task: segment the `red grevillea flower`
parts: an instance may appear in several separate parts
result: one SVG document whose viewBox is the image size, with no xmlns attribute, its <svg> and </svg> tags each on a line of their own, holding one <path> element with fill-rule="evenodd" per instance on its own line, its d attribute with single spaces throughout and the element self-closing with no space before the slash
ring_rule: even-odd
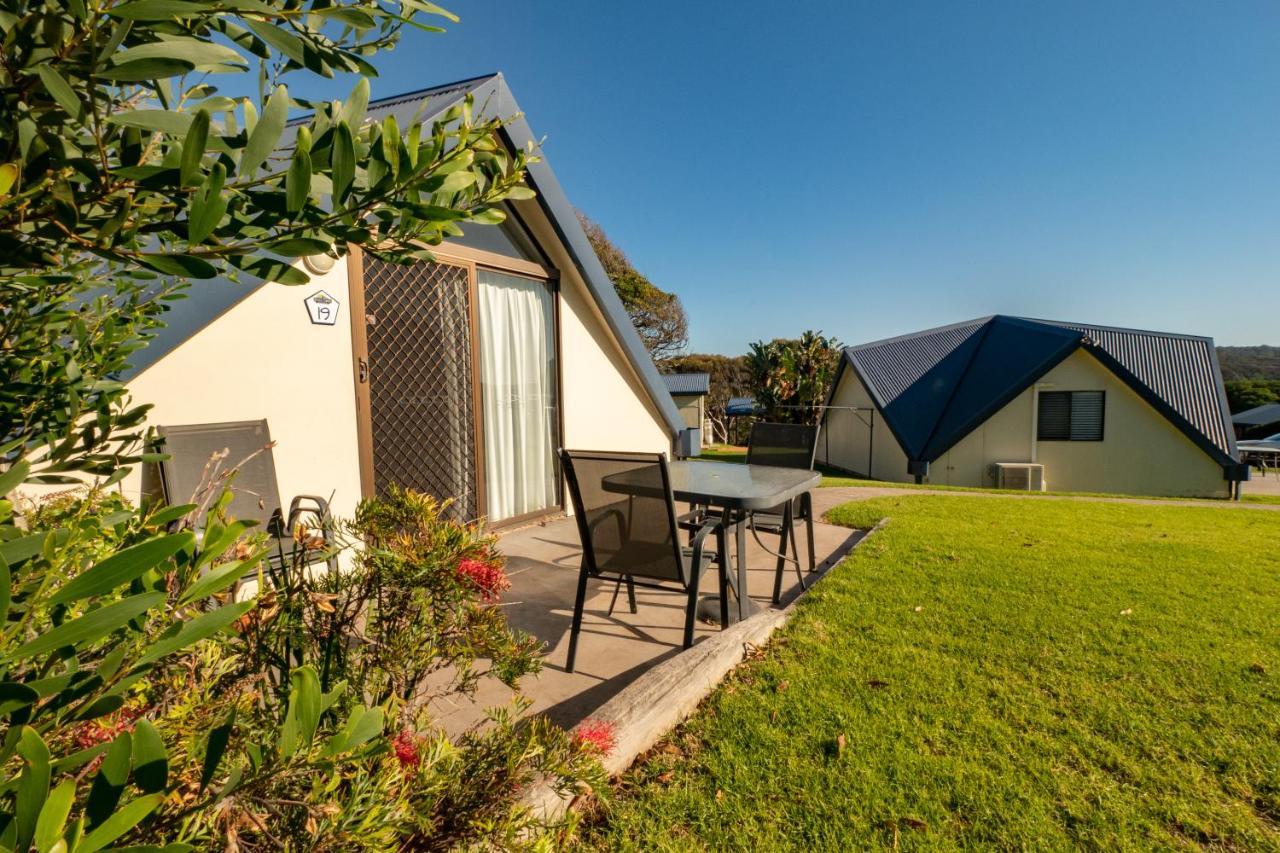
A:
<svg viewBox="0 0 1280 853">
<path fill-rule="evenodd" d="M 588 719 L 579 724 L 572 734 L 574 743 L 604 756 L 612 752 L 616 742 L 616 736 L 614 723 L 603 720 Z"/>
<path fill-rule="evenodd" d="M 420 738 L 413 732 L 406 730 L 400 732 L 391 739 L 392 747 L 396 757 L 404 768 L 416 767 L 422 760 L 420 749 Z"/>
<path fill-rule="evenodd" d="M 473 558 L 465 558 L 457 565 L 457 572 L 459 576 L 467 580 L 480 592 L 482 600 L 486 602 L 495 602 L 503 591 L 510 588 L 510 582 L 502 568 L 496 564 Z"/>
<path fill-rule="evenodd" d="M 114 713 L 102 718 L 81 723 L 73 730 L 76 744 L 79 749 L 88 749 L 103 743 L 111 741 L 124 731 L 131 731 L 135 722 L 143 715 L 144 708 L 123 708 Z"/>
</svg>

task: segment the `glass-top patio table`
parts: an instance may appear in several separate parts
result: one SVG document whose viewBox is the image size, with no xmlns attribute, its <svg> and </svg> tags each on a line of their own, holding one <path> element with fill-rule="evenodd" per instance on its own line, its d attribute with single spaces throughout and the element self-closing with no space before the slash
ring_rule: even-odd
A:
<svg viewBox="0 0 1280 853">
<path fill-rule="evenodd" d="M 747 590 L 746 537 L 748 516 L 752 511 L 782 510 L 784 528 L 789 533 L 793 522 L 792 502 L 819 485 L 822 477 L 812 470 L 695 460 L 673 461 L 668 465 L 671 490 L 675 500 L 721 510 L 721 524 L 718 536 L 721 551 L 727 546 L 727 534 L 732 532 L 735 540 L 736 578 L 729 572 L 726 579 L 738 601 L 737 614 L 730 613 L 726 602 L 714 597 L 721 621 L 727 616 L 729 622 L 747 618 L 753 609 Z M 644 494 L 652 490 L 624 472 L 605 478 L 604 485 L 607 490 L 627 494 Z"/>
</svg>

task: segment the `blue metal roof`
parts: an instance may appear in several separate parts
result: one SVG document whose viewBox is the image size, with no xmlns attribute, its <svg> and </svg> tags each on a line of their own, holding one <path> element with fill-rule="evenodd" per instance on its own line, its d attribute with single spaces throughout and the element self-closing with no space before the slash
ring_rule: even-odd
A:
<svg viewBox="0 0 1280 853">
<path fill-rule="evenodd" d="M 676 374 L 664 374 L 663 379 L 669 392 L 673 395 L 707 395 L 710 390 L 710 378 L 708 373 L 678 373 Z"/>
<path fill-rule="evenodd" d="M 760 413 L 757 404 L 753 397 L 731 397 L 726 404 L 726 415 L 731 416 L 750 416 Z"/>
<path fill-rule="evenodd" d="M 841 366 L 850 365 L 862 380 L 906 453 L 912 460 L 933 461 L 1077 349 L 1083 347 L 1220 463 L 1235 464 L 1236 450 L 1216 353 L 1211 338 L 996 315 L 848 348 Z"/>
</svg>

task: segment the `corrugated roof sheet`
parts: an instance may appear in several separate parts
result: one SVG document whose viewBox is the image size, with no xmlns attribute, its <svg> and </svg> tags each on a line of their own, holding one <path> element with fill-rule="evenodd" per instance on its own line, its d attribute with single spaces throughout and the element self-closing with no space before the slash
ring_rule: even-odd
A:
<svg viewBox="0 0 1280 853">
<path fill-rule="evenodd" d="M 1201 337 L 997 315 L 845 349 L 845 357 L 867 385 L 897 438 L 912 459 L 933 461 L 1072 352 L 1083 346 L 1197 443 L 1225 464 L 1234 461 L 1235 445 L 1212 339 Z"/>
<path fill-rule="evenodd" d="M 726 405 L 726 415 L 733 416 L 749 416 L 757 413 L 757 406 L 754 397 L 731 397 Z"/>
<path fill-rule="evenodd" d="M 701 395 L 708 394 L 710 389 L 710 378 L 708 373 L 680 373 L 676 374 L 664 374 L 663 379 L 671 395 Z"/>
</svg>

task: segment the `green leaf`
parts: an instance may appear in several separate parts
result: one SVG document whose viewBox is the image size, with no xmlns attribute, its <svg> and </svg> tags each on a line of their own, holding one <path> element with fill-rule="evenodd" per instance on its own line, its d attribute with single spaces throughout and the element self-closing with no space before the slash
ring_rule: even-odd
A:
<svg viewBox="0 0 1280 853">
<path fill-rule="evenodd" d="M 131 47 L 112 57 L 114 64 L 122 64 L 147 59 L 170 59 L 188 63 L 201 70 L 210 70 L 234 67 L 244 70 L 249 67 L 243 56 L 231 47 L 199 39 L 169 35 L 162 35 L 160 40 Z"/>
<path fill-rule="evenodd" d="M 309 195 L 312 169 L 310 154 L 301 148 L 296 147 L 286 176 L 286 210 L 291 214 L 295 214 L 301 211 L 305 205 Z"/>
<path fill-rule="evenodd" d="M 132 801 L 113 813 L 96 828 L 85 836 L 80 845 L 75 848 L 75 853 L 95 853 L 132 829 L 158 807 L 163 799 L 163 794 L 152 794 Z"/>
<path fill-rule="evenodd" d="M 355 169 L 355 157 L 354 142 L 350 128 L 345 120 L 339 122 L 335 128 L 331 161 L 333 196 L 336 205 L 344 200 L 353 182 Z"/>
<path fill-rule="evenodd" d="M 180 277 L 187 277 L 199 279 L 208 279 L 216 277 L 218 272 L 214 266 L 201 258 L 180 254 L 142 254 L 137 259 L 144 265 L 158 272 Z"/>
<path fill-rule="evenodd" d="M 15 815 L 16 835 L 17 840 L 16 849 L 25 850 L 30 844 L 33 838 L 38 818 L 48 795 L 50 782 L 49 751 L 47 746 L 35 730 L 27 726 L 22 726 L 16 751 L 26 763 L 17 782 Z"/>
<path fill-rule="evenodd" d="M 111 743 L 107 750 L 102 763 L 93 781 L 85 809 L 89 827 L 93 827 L 104 821 L 114 812 L 128 779 L 132 764 L 132 735 L 128 732 L 122 732 Z"/>
<path fill-rule="evenodd" d="M 47 62 L 42 62 L 36 70 L 45 88 L 58 104 L 73 118 L 78 118 L 82 112 L 82 105 L 71 87 L 53 66 Z"/>
<path fill-rule="evenodd" d="M 261 118 L 257 121 L 249 136 L 241 158 L 238 174 L 248 178 L 267 158 L 277 146 L 286 123 L 288 110 L 289 99 L 286 87 L 282 85 L 276 88 L 268 99 Z"/>
<path fill-rule="evenodd" d="M 526 186 L 514 186 L 507 190 L 504 197 L 508 199 L 517 200 L 523 200 L 535 198 L 537 194 L 534 190 Z"/>
<path fill-rule="evenodd" d="M 306 665 L 291 670 L 291 689 L 286 719 L 281 731 L 280 742 L 283 757 L 290 757 L 300 748 L 305 749 L 310 745 L 315 733 L 321 711 L 321 694 L 318 676 L 312 666 Z"/>
<path fill-rule="evenodd" d="M 10 681 L 0 682 L 0 717 L 6 717 L 15 711 L 35 703 L 40 697 L 38 692 L 26 684 Z"/>
<path fill-rule="evenodd" d="M 4 561 L 0 560 L 0 626 L 6 625 L 9 612 L 12 600 L 12 578 L 10 570 L 8 566 Z"/>
<path fill-rule="evenodd" d="M 262 256 L 256 256 L 251 258 L 230 258 L 229 261 L 239 268 L 261 279 L 291 285 L 307 284 L 311 279 L 304 271 L 283 260 Z"/>
<path fill-rule="evenodd" d="M 200 790 L 206 788 L 216 775 L 217 769 L 224 754 L 234 727 L 236 713 L 233 707 L 225 722 L 211 731 L 206 748 L 201 777 Z"/>
<path fill-rule="evenodd" d="M 129 547 L 115 553 L 74 578 L 58 590 L 50 599 L 51 605 L 63 604 L 89 597 L 105 594 L 127 584 L 147 571 L 158 566 L 184 548 L 190 548 L 194 543 L 194 533 L 185 532 L 160 536 Z"/>
<path fill-rule="evenodd" d="M 466 170 L 461 170 L 448 173 L 445 177 L 439 189 L 440 192 L 446 192 L 451 193 L 459 191 L 473 185 L 477 179 L 476 173 Z"/>
<path fill-rule="evenodd" d="M 183 141 L 182 157 L 180 163 L 180 183 L 185 186 L 192 186 L 202 183 L 203 176 L 202 161 L 207 145 L 211 116 L 207 109 L 200 109 L 195 115 Z"/>
<path fill-rule="evenodd" d="M 155 109 L 140 109 L 114 114 L 107 117 L 107 122 L 118 125 L 154 131 L 158 131 L 173 135 L 182 135 L 186 133 L 193 118 L 192 114 Z"/>
<path fill-rule="evenodd" d="M 284 29 L 273 24 L 252 19 L 243 19 L 244 26 L 269 46 L 274 48 L 301 66 L 306 66 L 305 45 L 300 39 Z"/>
<path fill-rule="evenodd" d="M 30 470 L 30 464 L 25 459 L 14 464 L 7 470 L 0 474 L 0 497 L 6 496 L 18 486 L 24 482 Z"/>
<path fill-rule="evenodd" d="M 133 731 L 133 776 L 135 784 L 145 793 L 153 793 L 164 790 L 168 780 L 168 756 L 163 742 L 158 732 L 149 720 L 143 719 L 137 722 Z"/>
<path fill-rule="evenodd" d="M 309 238 L 288 238 L 266 246 L 272 253 L 289 257 L 304 257 L 328 253 L 332 248 L 332 244 L 327 241 Z"/>
<path fill-rule="evenodd" d="M 139 658 L 135 664 L 135 668 L 144 666 L 195 643 L 212 636 L 228 627 L 247 612 L 255 607 L 258 602 L 250 600 L 228 604 L 201 615 L 189 621 L 181 623 L 181 628 L 170 636 L 164 637 L 153 643 L 146 653 Z"/>
<path fill-rule="evenodd" d="M 380 707 L 364 707 L 355 709 L 342 730 L 334 734 L 326 744 L 325 752 L 331 757 L 355 748 L 382 733 L 385 723 L 384 714 Z"/>
<path fill-rule="evenodd" d="M 0 543 L 0 559 L 9 566 L 16 566 L 41 552 L 46 538 L 50 535 L 49 531 L 40 531 L 20 538 Z"/>
<path fill-rule="evenodd" d="M 261 553 L 242 560 L 225 563 L 212 568 L 192 583 L 181 596 L 180 603 L 184 604 L 206 598 L 222 591 L 245 575 L 250 570 L 256 567 L 262 555 Z"/>
<path fill-rule="evenodd" d="M 215 162 L 203 185 L 193 198 L 188 221 L 188 241 L 193 244 L 200 244 L 212 233 L 227 211 L 227 200 L 222 191 L 225 183 L 226 173 L 225 166 L 220 162 Z M 184 157 L 187 150 L 184 146 Z"/>
<path fill-rule="evenodd" d="M 111 67 L 98 73 L 98 77 L 119 82 L 137 82 L 162 79 L 182 75 L 194 69 L 194 64 L 185 60 L 156 58 L 138 60 Z"/>
<path fill-rule="evenodd" d="M 148 517 L 148 522 L 155 527 L 163 527 L 181 518 L 197 508 L 197 504 L 182 504 L 180 505 L 167 506 Z"/>
<path fill-rule="evenodd" d="M 68 779 L 56 787 L 46 800 L 37 820 L 34 836 L 34 843 L 39 853 L 47 853 L 61 837 L 68 816 L 75 797 L 76 789 L 76 781 Z"/>
<path fill-rule="evenodd" d="M 363 122 L 370 95 L 370 84 L 368 78 L 361 77 L 357 82 L 350 95 L 340 111 L 339 118 L 347 124 L 348 128 L 359 128 Z"/>
<path fill-rule="evenodd" d="M 213 4 L 196 0 L 136 0 L 106 10 L 114 17 L 133 20 L 157 21 L 189 17 L 212 8 Z"/>
<path fill-rule="evenodd" d="M 89 644 L 115 631 L 146 611 L 163 603 L 166 595 L 161 592 L 152 592 L 130 597 L 89 612 L 77 618 L 53 628 L 21 646 L 10 654 L 11 659 L 18 660 L 46 653 L 66 645 Z"/>
</svg>

